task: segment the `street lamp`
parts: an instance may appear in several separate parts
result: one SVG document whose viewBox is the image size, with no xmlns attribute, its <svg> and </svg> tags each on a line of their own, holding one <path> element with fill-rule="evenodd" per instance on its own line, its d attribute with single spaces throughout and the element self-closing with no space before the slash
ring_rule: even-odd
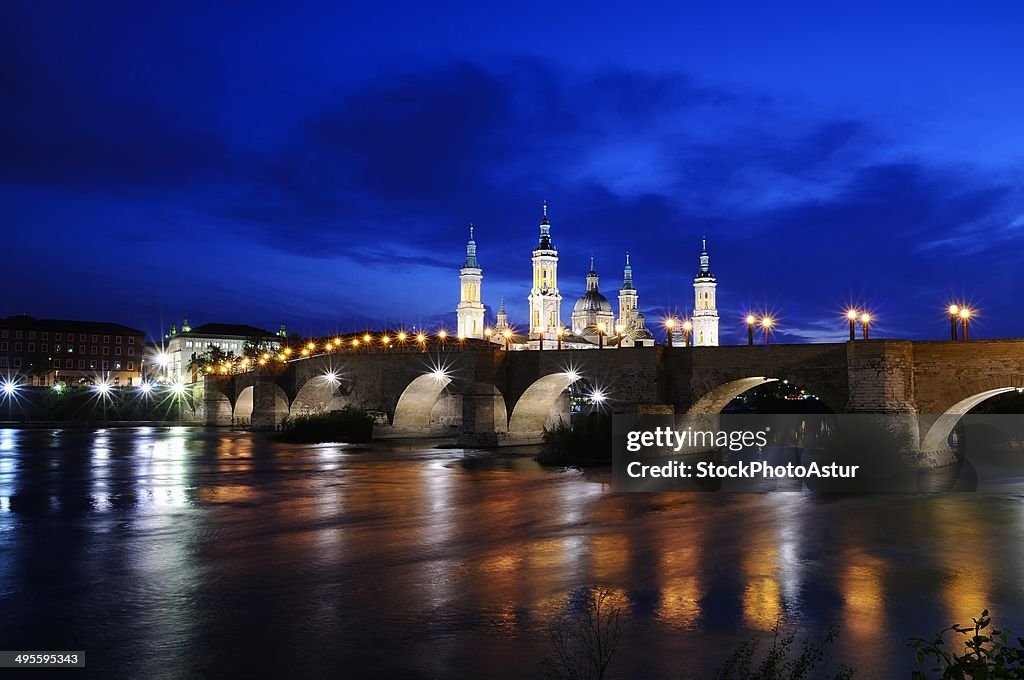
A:
<svg viewBox="0 0 1024 680">
<path fill-rule="evenodd" d="M 624 327 L 622 324 L 616 324 L 615 329 L 618 340 L 617 349 L 621 349 L 622 346 Z"/>
<path fill-rule="evenodd" d="M 437 331 L 437 336 L 440 342 L 441 349 L 445 349 L 445 341 L 447 337 L 447 333 L 444 329 Z"/>
<path fill-rule="evenodd" d="M 764 333 L 764 344 L 767 346 L 769 343 L 770 332 L 774 322 L 770 316 L 766 316 L 762 318 L 761 323 Z"/>
<path fill-rule="evenodd" d="M 752 346 L 754 343 L 754 327 L 756 320 L 755 316 L 749 313 L 746 317 L 746 322 L 748 329 L 748 346 Z"/>
<path fill-rule="evenodd" d="M 855 341 L 855 325 L 857 318 L 858 314 L 856 310 L 851 308 L 847 313 L 847 317 L 849 321 L 849 333 L 850 341 Z"/>
<path fill-rule="evenodd" d="M 505 349 L 507 352 L 510 348 L 510 339 L 512 334 L 510 330 L 506 328 L 502 334 L 505 340 Z"/>
<path fill-rule="evenodd" d="M 488 327 L 489 328 L 485 328 L 484 333 L 485 339 L 489 342 L 491 342 L 492 337 L 493 333 L 492 329 Z"/>
<path fill-rule="evenodd" d="M 684 338 L 684 347 L 692 346 L 692 323 L 689 321 L 685 321 L 683 324 Z"/>
<path fill-rule="evenodd" d="M 869 340 L 869 327 L 871 319 L 871 315 L 865 312 L 861 315 L 861 319 L 863 331 L 863 340 Z"/>
<path fill-rule="evenodd" d="M 675 325 L 675 321 L 672 317 L 665 321 L 665 325 L 667 330 L 666 340 L 667 347 L 672 347 L 673 339 L 673 332 Z"/>
<path fill-rule="evenodd" d="M 543 350 L 544 340 L 544 326 L 537 326 L 535 330 L 539 337 L 539 350 Z"/>
<path fill-rule="evenodd" d="M 971 314 L 969 310 L 965 307 L 960 309 L 960 312 L 959 312 L 962 323 L 962 340 L 966 342 L 969 340 L 968 327 L 968 320 Z"/>
<path fill-rule="evenodd" d="M 557 344 L 557 350 L 562 350 L 562 340 L 565 333 L 564 327 L 559 326 L 556 332 Z"/>
<path fill-rule="evenodd" d="M 956 304 L 951 304 L 948 309 L 950 315 L 951 325 L 951 341 L 957 341 L 957 322 L 960 311 L 960 307 Z"/>
<path fill-rule="evenodd" d="M 426 336 L 422 333 L 418 333 L 416 336 L 416 340 L 418 344 L 420 344 L 422 353 L 426 351 Z"/>
<path fill-rule="evenodd" d="M 606 327 L 604 322 L 598 322 L 597 327 L 598 334 L 599 340 L 599 349 L 603 349 L 603 344 L 604 344 L 603 340 Z"/>
</svg>

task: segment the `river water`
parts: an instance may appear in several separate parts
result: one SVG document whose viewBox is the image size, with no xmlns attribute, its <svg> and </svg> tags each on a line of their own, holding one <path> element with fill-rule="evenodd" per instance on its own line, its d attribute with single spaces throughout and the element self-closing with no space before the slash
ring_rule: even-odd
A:
<svg viewBox="0 0 1024 680">
<path fill-rule="evenodd" d="M 701 677 L 750 635 L 763 635 L 775 625 L 819 634 L 831 624 L 841 627 L 833 657 L 857 666 L 859 677 L 907 677 L 914 661 L 905 641 L 992 610 L 998 622 L 1024 633 L 1024 483 L 1019 493 L 845 496 L 804 493 L 740 494 L 622 494 L 611 491 L 608 472 L 553 471 L 538 466 L 525 449 L 484 452 L 437 448 L 431 442 L 376 444 L 371 447 L 278 444 L 256 434 L 185 428 L 0 430 L 0 649 L 85 649 L 88 669 L 75 677 L 254 677 L 537 678 L 540 661 L 550 652 L 549 631 L 593 587 L 607 588 L 623 616 L 624 634 L 611 668 L 617 678 Z"/>
</svg>

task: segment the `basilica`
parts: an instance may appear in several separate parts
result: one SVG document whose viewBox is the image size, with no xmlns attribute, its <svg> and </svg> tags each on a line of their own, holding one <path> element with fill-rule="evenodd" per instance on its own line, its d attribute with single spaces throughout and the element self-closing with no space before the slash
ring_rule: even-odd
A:
<svg viewBox="0 0 1024 680">
<path fill-rule="evenodd" d="M 592 256 L 585 283 L 585 291 L 573 306 L 570 326 L 563 325 L 561 311 L 562 296 L 558 286 L 558 252 L 554 245 L 545 202 L 539 228 L 539 240 L 532 254 L 532 285 L 529 296 L 529 325 L 517 328 L 510 325 L 502 297 L 494 327 L 486 325 L 482 291 L 483 272 L 477 257 L 477 248 L 472 225 L 466 251 L 466 258 L 460 270 L 460 301 L 457 307 L 457 330 L 459 338 L 477 338 L 503 344 L 512 349 L 545 349 L 552 348 L 594 349 L 655 345 L 655 339 L 638 304 L 639 294 L 635 286 L 628 251 L 625 255 L 622 285 L 618 290 L 618 312 L 599 288 L 599 278 Z M 719 319 L 716 304 L 716 280 L 710 270 L 706 241 L 702 241 L 700 268 L 693 281 L 694 297 L 692 318 L 671 325 L 667 330 L 676 345 L 718 346 Z"/>
</svg>

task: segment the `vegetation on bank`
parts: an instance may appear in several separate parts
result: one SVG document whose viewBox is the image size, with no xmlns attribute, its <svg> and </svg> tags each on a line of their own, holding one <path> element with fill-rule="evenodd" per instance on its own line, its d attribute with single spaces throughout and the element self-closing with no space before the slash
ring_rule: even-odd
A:
<svg viewBox="0 0 1024 680">
<path fill-rule="evenodd" d="M 52 387 L 22 388 L 10 402 L 0 407 L 0 419 L 31 423 L 55 421 L 84 423 L 114 421 L 176 421 L 192 415 L 192 400 L 190 394 L 168 396 L 140 390 L 138 386 L 111 387 L 101 392 L 94 385 L 62 385 L 59 389 Z"/>
<path fill-rule="evenodd" d="M 593 466 L 610 465 L 612 461 L 612 420 L 610 415 L 598 412 L 577 415 L 571 428 L 565 421 L 559 421 L 558 425 L 552 428 L 546 428 L 543 435 L 544 447 L 536 459 L 544 465 L 570 466 Z"/>
<path fill-rule="evenodd" d="M 282 420 L 280 431 L 271 436 L 277 441 L 296 443 L 320 443 L 333 442 L 356 443 L 369 442 L 372 437 L 374 418 L 366 411 L 350 404 L 339 410 L 318 412 L 287 417 Z"/>
<path fill-rule="evenodd" d="M 1011 637 L 1010 631 L 993 628 L 990 613 L 986 610 L 968 626 L 953 625 L 937 633 L 931 639 L 911 638 L 907 646 L 914 650 L 916 668 L 911 674 L 911 680 L 1004 680 L 1024 678 L 1024 637 Z M 551 680 L 601 680 L 607 676 L 622 638 L 625 621 L 613 590 L 584 588 L 570 599 L 570 611 L 549 629 L 551 652 L 541 663 L 542 673 Z M 742 643 L 731 652 L 710 676 L 715 680 L 810 680 L 814 678 L 849 680 L 855 677 L 856 669 L 844 664 L 836 665 L 828 660 L 829 647 L 838 639 L 838 627 L 829 628 L 820 640 L 808 635 L 799 639 L 795 633 L 782 633 L 780 624 L 776 624 L 768 646 L 757 635 Z"/>
</svg>

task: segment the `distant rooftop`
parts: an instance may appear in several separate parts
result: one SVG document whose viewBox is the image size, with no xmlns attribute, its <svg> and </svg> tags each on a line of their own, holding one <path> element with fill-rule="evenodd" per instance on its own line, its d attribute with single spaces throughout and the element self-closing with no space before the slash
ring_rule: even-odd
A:
<svg viewBox="0 0 1024 680">
<path fill-rule="evenodd" d="M 123 335 L 146 335 L 143 331 L 115 323 L 98 321 L 47 319 L 38 319 L 26 314 L 8 316 L 0 320 L 0 326 L 30 328 L 41 330 L 66 331 L 78 331 L 85 329 L 90 332 Z"/>
<path fill-rule="evenodd" d="M 235 336 L 244 338 L 257 337 L 277 337 L 277 334 L 271 332 L 263 329 L 243 324 L 206 323 L 192 328 L 189 331 L 179 332 L 179 335 L 202 335 L 214 337 L 220 337 Z"/>
</svg>

